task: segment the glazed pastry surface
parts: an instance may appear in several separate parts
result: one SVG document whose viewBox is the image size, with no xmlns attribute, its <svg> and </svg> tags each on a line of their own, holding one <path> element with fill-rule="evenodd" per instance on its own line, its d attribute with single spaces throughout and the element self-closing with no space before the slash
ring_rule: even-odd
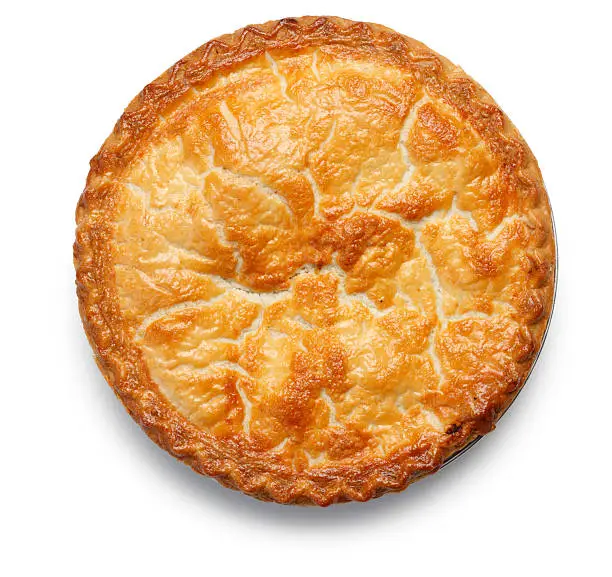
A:
<svg viewBox="0 0 612 577">
<path fill-rule="evenodd" d="M 101 368 L 132 414 L 157 442 L 201 472 L 258 497 L 287 502 L 328 504 L 340 500 L 370 498 L 436 470 L 447 457 L 479 434 L 486 433 L 523 384 L 542 341 L 552 307 L 555 258 L 550 208 L 535 159 L 512 125 L 488 97 L 462 71 L 418 43 L 381 27 L 334 19 L 305 18 L 271 23 L 215 41 L 233 51 L 229 63 L 207 45 L 183 60 L 134 101 L 93 163 L 79 210 L 76 253 L 81 311 Z M 208 46 L 208 65 L 198 80 L 196 71 Z M 295 35 L 278 38 L 283 30 Z"/>
</svg>

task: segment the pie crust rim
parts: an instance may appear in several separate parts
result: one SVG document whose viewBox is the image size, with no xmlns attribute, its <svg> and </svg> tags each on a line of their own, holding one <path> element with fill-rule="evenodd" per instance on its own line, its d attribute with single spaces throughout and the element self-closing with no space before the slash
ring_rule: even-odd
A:
<svg viewBox="0 0 612 577">
<path fill-rule="evenodd" d="M 100 370 L 130 414 L 155 443 L 199 473 L 215 478 L 222 484 L 262 499 L 283 503 L 327 505 L 350 500 L 365 501 L 391 491 L 400 491 L 413 481 L 434 472 L 492 428 L 523 386 L 537 359 L 549 326 L 555 291 L 544 305 L 542 317 L 546 319 L 546 327 L 537 344 L 536 353 L 524 372 L 519 387 L 494 398 L 480 420 L 459 424 L 433 452 L 420 462 L 404 451 L 376 460 L 359 468 L 333 467 L 290 474 L 275 462 L 259 455 L 245 453 L 244 447 L 230 443 L 220 447 L 180 414 L 159 391 L 151 380 L 140 350 L 128 337 L 115 288 L 112 250 L 114 198 L 112 185 L 102 176 L 122 167 L 138 139 L 145 138 L 161 113 L 171 107 L 194 85 L 204 81 L 215 72 L 226 70 L 269 49 L 294 49 L 331 43 L 365 44 L 372 42 L 404 54 L 451 99 L 460 100 L 467 111 L 477 116 L 481 129 L 488 135 L 495 135 L 509 142 L 525 156 L 533 160 L 531 152 L 509 120 L 484 90 L 455 65 L 418 42 L 377 24 L 355 22 L 333 17 L 301 17 L 283 19 L 241 29 L 208 42 L 178 62 L 142 91 L 130 104 L 97 155 L 92 159 L 86 187 L 76 208 L 77 233 L 74 251 L 79 307 L 84 327 Z M 553 249 L 553 283 L 557 285 L 556 245 Z"/>
</svg>

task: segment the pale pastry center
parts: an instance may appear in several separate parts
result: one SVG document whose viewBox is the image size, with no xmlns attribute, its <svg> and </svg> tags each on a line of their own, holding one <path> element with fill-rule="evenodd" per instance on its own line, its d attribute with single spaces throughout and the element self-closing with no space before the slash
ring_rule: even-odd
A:
<svg viewBox="0 0 612 577">
<path fill-rule="evenodd" d="M 202 430 L 219 438 L 240 437 L 257 450 L 285 456 L 301 467 L 388 453 L 428 435 L 443 435 L 453 416 L 440 400 L 442 389 L 473 362 L 470 347 L 497 363 L 511 363 L 513 341 L 489 350 L 493 335 L 513 335 L 511 294 L 503 293 L 510 277 L 519 273 L 518 229 L 527 221 L 513 206 L 489 202 L 499 179 L 499 166 L 479 137 L 445 104 L 435 101 L 407 71 L 350 57 L 340 48 L 329 47 L 283 57 L 269 53 L 191 93 L 182 105 L 161 120 L 154 141 L 119 179 L 125 194 L 117 229 L 116 276 L 122 310 L 145 357 L 152 378 L 177 409 Z M 464 339 L 465 354 L 452 350 L 452 339 Z"/>
</svg>

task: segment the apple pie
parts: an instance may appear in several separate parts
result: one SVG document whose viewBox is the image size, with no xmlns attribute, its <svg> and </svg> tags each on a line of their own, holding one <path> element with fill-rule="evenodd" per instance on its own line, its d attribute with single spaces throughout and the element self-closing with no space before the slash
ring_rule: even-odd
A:
<svg viewBox="0 0 612 577">
<path fill-rule="evenodd" d="M 551 210 L 537 162 L 521 136 L 488 94 L 459 68 L 420 43 L 382 26 L 328 17 L 302 17 L 250 26 L 202 45 L 150 84 L 132 101 L 94 159 L 76 214 L 75 264 L 81 317 L 100 369 L 131 415 L 155 442 L 196 471 L 253 496 L 282 503 L 326 505 L 347 500 L 363 501 L 399 489 L 436 470 L 474 439 L 490 431 L 524 383 L 542 345 L 553 304 L 556 262 Z"/>
</svg>

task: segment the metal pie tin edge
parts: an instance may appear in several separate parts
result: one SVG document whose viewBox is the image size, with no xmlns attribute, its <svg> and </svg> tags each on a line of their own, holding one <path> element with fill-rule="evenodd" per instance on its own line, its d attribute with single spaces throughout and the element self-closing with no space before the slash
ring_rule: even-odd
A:
<svg viewBox="0 0 612 577">
<path fill-rule="evenodd" d="M 547 321 L 540 346 L 537 352 L 523 384 L 508 406 L 507 406 L 495 422 L 498 423 L 506 412 L 512 405 L 528 382 L 537 364 L 539 358 L 544 347 L 554 313 L 557 293 L 559 261 L 558 244 L 555 221 L 550 199 L 546 190 L 549 204 L 555 250 L 554 281 L 552 303 L 550 314 Z M 484 437 L 484 435 L 479 435 L 446 459 L 440 468 L 441 469 L 448 465 L 460 457 L 465 453 Z"/>
</svg>

